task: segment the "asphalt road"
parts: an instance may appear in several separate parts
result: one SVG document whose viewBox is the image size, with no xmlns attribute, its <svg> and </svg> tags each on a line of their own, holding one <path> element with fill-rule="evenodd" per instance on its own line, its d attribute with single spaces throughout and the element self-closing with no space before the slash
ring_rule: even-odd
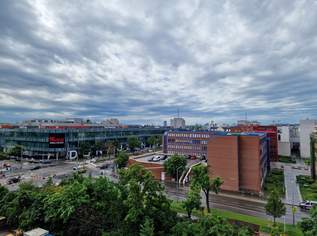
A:
<svg viewBox="0 0 317 236">
<path fill-rule="evenodd" d="M 266 214 L 265 209 L 265 203 L 263 200 L 259 200 L 252 198 L 249 199 L 245 197 L 239 197 L 235 195 L 231 196 L 227 194 L 226 195 L 222 194 L 219 195 L 211 194 L 209 200 L 210 198 L 210 207 L 213 208 L 224 210 L 247 215 L 263 218 L 268 220 L 272 220 L 272 217 Z M 186 197 L 186 193 L 189 188 L 187 187 L 179 187 L 177 191 L 176 184 L 169 184 L 164 186 L 168 196 L 172 199 L 177 200 L 184 200 Z M 285 222 L 292 225 L 293 220 L 293 216 L 291 210 L 291 205 L 286 205 L 287 211 L 285 218 Z M 297 222 L 303 217 L 308 216 L 307 212 L 302 211 L 298 208 L 295 214 L 295 222 Z M 204 194 L 202 194 L 202 203 L 205 207 L 205 201 Z M 276 220 L 280 222 L 284 223 L 284 217 Z"/>
</svg>

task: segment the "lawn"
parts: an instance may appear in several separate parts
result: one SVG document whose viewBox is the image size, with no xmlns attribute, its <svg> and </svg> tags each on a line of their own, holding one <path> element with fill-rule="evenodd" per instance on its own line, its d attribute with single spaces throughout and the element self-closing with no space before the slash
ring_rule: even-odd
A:
<svg viewBox="0 0 317 236">
<path fill-rule="evenodd" d="M 229 220 L 235 220 L 249 223 L 259 225 L 260 227 L 261 232 L 265 232 L 269 233 L 273 223 L 272 222 L 265 219 L 260 218 L 252 216 L 246 215 L 241 214 L 217 209 L 212 209 L 212 210 L 211 214 L 215 214 L 226 218 Z M 292 225 L 286 224 L 286 232 L 288 236 L 301 236 L 303 235 L 300 229 L 299 228 Z M 172 209 L 180 213 L 186 213 L 184 209 L 182 208 L 181 203 L 182 202 L 173 201 L 172 204 Z M 204 212 L 196 210 L 194 212 L 193 210 L 193 215 L 199 217 L 203 216 Z M 279 224 L 280 229 L 283 229 L 284 225 L 280 223 Z"/>
<path fill-rule="evenodd" d="M 310 176 L 306 176 L 300 175 L 302 176 L 297 176 L 297 183 L 299 184 L 302 197 L 305 200 L 310 200 L 317 201 L 317 181 L 314 181 Z"/>
<path fill-rule="evenodd" d="M 264 192 L 266 196 L 267 196 L 275 187 L 283 198 L 285 194 L 284 179 L 284 174 L 283 170 L 276 169 L 272 169 L 267 175 L 265 180 L 264 187 Z"/>
<path fill-rule="evenodd" d="M 295 159 L 291 159 L 293 158 L 289 156 L 283 156 L 279 155 L 279 162 L 286 163 L 291 163 L 296 164 L 296 160 Z"/>
</svg>

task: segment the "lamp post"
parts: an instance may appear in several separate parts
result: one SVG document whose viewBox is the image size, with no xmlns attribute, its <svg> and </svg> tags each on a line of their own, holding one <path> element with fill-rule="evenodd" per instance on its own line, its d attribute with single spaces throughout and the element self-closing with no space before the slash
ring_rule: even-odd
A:
<svg viewBox="0 0 317 236">
<path fill-rule="evenodd" d="M 178 178 L 179 180 L 178 175 L 178 170 L 183 167 L 181 166 L 177 168 L 176 171 L 176 177 L 177 181 L 176 179 L 177 184 L 176 182 L 177 189 L 177 191 L 179 187 Z"/>
</svg>

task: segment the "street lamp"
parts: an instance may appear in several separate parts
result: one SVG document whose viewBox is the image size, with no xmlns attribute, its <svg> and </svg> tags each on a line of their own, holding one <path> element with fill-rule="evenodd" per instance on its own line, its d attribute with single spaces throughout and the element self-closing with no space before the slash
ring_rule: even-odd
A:
<svg viewBox="0 0 317 236">
<path fill-rule="evenodd" d="M 177 191 L 179 187 L 178 178 L 178 170 L 183 167 L 181 166 L 177 168 L 176 171 L 176 177 L 177 181 L 176 179 L 177 185 Z"/>
</svg>

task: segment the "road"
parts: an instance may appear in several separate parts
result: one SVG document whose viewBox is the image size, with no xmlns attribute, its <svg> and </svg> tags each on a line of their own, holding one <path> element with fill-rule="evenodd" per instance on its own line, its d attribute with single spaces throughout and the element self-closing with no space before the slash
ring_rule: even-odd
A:
<svg viewBox="0 0 317 236">
<path fill-rule="evenodd" d="M 269 220 L 273 218 L 266 214 L 265 209 L 265 202 L 262 200 L 258 200 L 254 198 L 240 197 L 235 195 L 223 194 L 216 195 L 211 193 L 210 198 L 210 207 L 223 210 L 230 211 L 237 213 L 258 217 Z M 178 200 L 184 200 L 186 197 L 186 192 L 190 189 L 187 187 L 179 187 L 178 191 L 175 184 L 166 184 L 165 189 L 168 195 L 171 199 Z M 286 211 L 285 222 L 292 225 L 293 220 L 293 216 L 291 210 L 291 206 L 286 204 L 287 213 Z M 306 217 L 309 215 L 298 208 L 295 214 L 295 222 L 298 222 L 302 217 Z M 202 203 L 205 207 L 205 199 L 202 193 L 203 200 L 202 198 Z M 283 223 L 284 221 L 284 217 L 276 220 Z"/>
</svg>

